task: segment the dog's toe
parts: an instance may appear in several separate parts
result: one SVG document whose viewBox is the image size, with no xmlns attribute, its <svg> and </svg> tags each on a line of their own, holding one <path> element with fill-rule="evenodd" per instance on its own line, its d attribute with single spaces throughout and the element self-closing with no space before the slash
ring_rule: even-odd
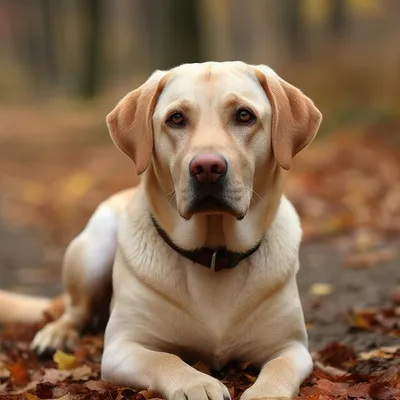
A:
<svg viewBox="0 0 400 400">
<path fill-rule="evenodd" d="M 231 400 L 228 390 L 222 383 L 215 379 L 208 376 L 203 382 L 199 381 L 190 381 L 183 387 L 176 391 L 172 397 L 173 400 Z"/>
<path fill-rule="evenodd" d="M 59 321 L 55 321 L 50 323 L 37 333 L 29 347 L 37 354 L 44 357 L 47 356 L 51 356 L 57 349 L 68 350 L 72 350 L 75 346 L 79 335 L 75 329 Z"/>
</svg>

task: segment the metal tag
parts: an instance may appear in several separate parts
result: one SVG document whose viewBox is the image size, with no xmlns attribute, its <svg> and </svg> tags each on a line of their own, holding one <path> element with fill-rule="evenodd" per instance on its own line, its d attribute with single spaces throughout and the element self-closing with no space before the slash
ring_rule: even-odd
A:
<svg viewBox="0 0 400 400">
<path fill-rule="evenodd" d="M 216 250 L 213 254 L 211 259 L 211 263 L 210 268 L 212 272 L 215 272 L 216 257 L 217 257 L 218 250 Z"/>
</svg>

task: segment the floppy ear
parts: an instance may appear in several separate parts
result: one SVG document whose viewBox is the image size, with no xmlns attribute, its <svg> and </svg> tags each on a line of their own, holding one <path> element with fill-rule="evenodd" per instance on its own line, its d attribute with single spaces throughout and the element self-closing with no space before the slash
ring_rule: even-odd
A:
<svg viewBox="0 0 400 400">
<path fill-rule="evenodd" d="M 167 80 L 167 73 L 163 71 L 157 71 L 141 86 L 135 90 L 127 94 L 107 116 L 106 120 L 111 137 L 117 147 L 130 157 L 133 161 L 136 167 L 137 173 L 140 174 L 144 172 L 150 160 L 153 147 L 153 136 L 152 117 L 159 97 Z"/>
<path fill-rule="evenodd" d="M 267 96 L 270 101 L 272 109 L 272 124 L 271 128 L 272 142 L 272 148 L 278 163 L 283 169 L 288 170 L 291 168 L 292 158 L 312 141 L 316 134 L 320 125 L 322 118 L 322 114 L 316 107 L 310 98 L 306 96 L 298 89 L 282 79 L 270 68 L 263 66 L 258 66 L 256 70 L 257 77 Z"/>
</svg>

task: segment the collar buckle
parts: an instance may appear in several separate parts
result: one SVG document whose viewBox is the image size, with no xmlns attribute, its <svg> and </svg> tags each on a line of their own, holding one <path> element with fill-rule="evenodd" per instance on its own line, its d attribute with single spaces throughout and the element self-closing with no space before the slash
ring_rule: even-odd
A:
<svg viewBox="0 0 400 400">
<path fill-rule="evenodd" d="M 216 261 L 218 250 L 215 250 L 212 255 L 211 260 L 210 268 L 212 272 L 215 272 Z"/>
</svg>

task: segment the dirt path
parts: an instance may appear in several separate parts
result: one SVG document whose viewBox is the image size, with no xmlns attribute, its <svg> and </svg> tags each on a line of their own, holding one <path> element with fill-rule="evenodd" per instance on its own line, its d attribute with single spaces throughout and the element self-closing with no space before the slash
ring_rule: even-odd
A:
<svg viewBox="0 0 400 400">
<path fill-rule="evenodd" d="M 399 340 L 377 332 L 359 331 L 350 328 L 346 315 L 349 309 L 370 306 L 380 306 L 386 303 L 394 290 L 400 283 L 400 258 L 384 262 L 379 262 L 368 268 L 347 268 L 343 266 L 348 252 L 331 243 L 312 242 L 303 244 L 300 255 L 301 267 L 298 277 L 299 287 L 309 330 L 310 348 L 316 350 L 333 341 L 339 341 L 350 344 L 358 351 L 393 344 Z M 44 251 L 35 233 L 7 226 L 3 222 L 0 226 L 0 288 L 14 290 L 25 293 L 55 295 L 61 290 L 59 261 L 62 251 Z M 332 292 L 323 296 L 313 293 L 322 291 L 314 284 Z"/>
</svg>

